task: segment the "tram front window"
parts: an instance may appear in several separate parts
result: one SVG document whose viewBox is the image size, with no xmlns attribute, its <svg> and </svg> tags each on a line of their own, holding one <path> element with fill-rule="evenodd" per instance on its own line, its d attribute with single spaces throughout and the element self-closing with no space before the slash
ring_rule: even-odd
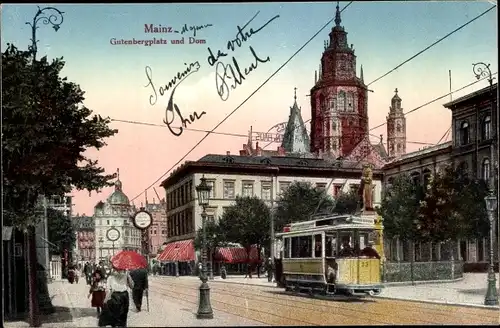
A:
<svg viewBox="0 0 500 328">
<path fill-rule="evenodd" d="M 325 238 L 325 256 L 328 257 L 334 257 L 338 254 L 336 254 L 337 248 L 336 236 L 332 235 L 326 235 Z"/>
<path fill-rule="evenodd" d="M 315 258 L 321 258 L 322 256 L 322 236 L 320 235 L 316 235 L 314 236 L 315 240 L 315 244 L 314 253 Z"/>
<path fill-rule="evenodd" d="M 341 249 L 339 253 L 339 257 L 351 257 L 355 256 L 355 251 L 352 245 L 352 234 L 348 233 L 342 233 L 341 236 Z"/>
</svg>

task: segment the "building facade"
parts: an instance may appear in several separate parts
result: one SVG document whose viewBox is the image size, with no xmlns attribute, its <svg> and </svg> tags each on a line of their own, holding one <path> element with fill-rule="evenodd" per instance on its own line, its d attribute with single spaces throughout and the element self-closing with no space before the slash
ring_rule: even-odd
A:
<svg viewBox="0 0 500 328">
<path fill-rule="evenodd" d="M 114 186 L 115 190 L 106 200 L 98 202 L 94 208 L 95 232 L 99 252 L 98 257 L 104 259 L 122 250 L 131 250 L 141 252 L 141 231 L 133 226 L 131 218 L 134 212 L 128 198 L 124 193 L 122 189 L 122 183 L 119 178 L 119 174 Z M 113 242 L 107 238 L 107 232 L 113 228 L 119 231 L 119 238 Z"/>
<path fill-rule="evenodd" d="M 401 174 L 409 174 L 416 183 L 427 184 L 430 177 L 446 165 L 462 166 L 475 178 L 484 180 L 497 188 L 498 184 L 496 168 L 498 161 L 498 153 L 496 131 L 496 117 L 498 110 L 496 99 L 497 91 L 497 84 L 487 87 L 447 103 L 443 105 L 452 111 L 452 141 L 444 143 L 400 156 L 384 166 L 384 186 L 389 186 L 393 178 Z M 476 240 L 458 240 L 455 249 L 455 258 L 461 259 L 466 263 L 465 267 L 467 271 L 471 266 L 466 264 L 480 264 L 485 271 L 488 260 L 488 245 L 487 238 Z M 409 247 L 402 242 L 393 239 L 392 241 L 386 241 L 386 256 L 392 260 L 409 260 Z M 440 245 L 418 244 L 416 248 L 416 261 L 436 260 L 441 258 Z M 494 249 L 498 249 L 498 226 L 494 225 L 495 241 Z M 494 259 L 498 262 L 498 252 L 494 252 Z M 494 194 L 498 195 L 496 189 Z"/>
<path fill-rule="evenodd" d="M 336 197 L 341 191 L 358 190 L 361 178 L 361 170 L 358 162 L 338 162 L 337 166 L 326 160 L 313 158 L 289 157 L 260 157 L 238 156 L 228 155 L 207 155 L 195 162 L 186 162 L 161 183 L 166 192 L 167 214 L 167 227 L 168 243 L 194 238 L 197 230 L 201 225 L 202 221 L 201 216 L 202 210 L 197 203 L 196 186 L 200 183 L 200 179 L 204 176 L 211 187 L 210 203 L 206 211 L 209 220 L 216 220 L 223 214 L 225 209 L 233 204 L 237 196 L 256 196 L 264 200 L 271 206 L 288 186 L 295 181 L 309 182 L 320 189 L 325 189 L 327 194 Z M 382 172 L 378 170 L 373 170 L 374 184 L 373 195 L 374 205 L 381 204 Z"/>
<path fill-rule="evenodd" d="M 74 223 L 75 230 L 77 235 L 76 241 L 78 250 L 75 260 L 78 262 L 97 261 L 96 250 L 95 225 L 95 221 L 93 217 L 83 216 L 77 216 L 72 219 Z"/>
<path fill-rule="evenodd" d="M 162 245 L 167 239 L 167 213 L 166 202 L 163 198 L 158 204 L 153 198 L 153 203 L 146 203 L 145 209 L 152 215 L 153 219 L 152 223 L 147 232 L 148 234 L 148 240 L 149 254 L 152 258 L 159 254 L 160 249 Z"/>
</svg>

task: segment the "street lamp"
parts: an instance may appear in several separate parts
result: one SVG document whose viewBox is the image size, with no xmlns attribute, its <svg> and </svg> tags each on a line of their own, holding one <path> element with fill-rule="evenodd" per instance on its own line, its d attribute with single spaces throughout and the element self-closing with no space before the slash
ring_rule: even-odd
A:
<svg viewBox="0 0 500 328">
<path fill-rule="evenodd" d="M 494 214 L 497 207 L 497 200 L 493 193 L 489 193 L 491 194 L 485 197 L 485 202 L 489 220 L 490 226 L 490 231 L 489 260 L 488 279 L 488 283 L 487 290 L 484 303 L 486 305 L 498 305 L 498 297 L 496 289 L 496 278 L 494 270 L 493 247 L 494 236 L 493 231 L 494 220 L 495 220 Z"/>
<path fill-rule="evenodd" d="M 491 117 L 492 121 L 495 117 L 495 131 L 494 144 L 492 142 L 491 149 L 491 160 L 494 164 L 490 167 L 495 168 L 496 181 L 496 195 L 499 195 L 500 191 L 499 164 L 498 151 L 499 147 L 500 127 L 500 117 L 498 109 L 498 101 L 496 101 L 496 93 L 493 92 L 493 75 L 490 68 L 490 64 L 487 64 L 483 62 L 473 63 L 473 72 L 478 80 L 482 78 L 487 78 L 489 85 L 491 101 Z M 497 212 L 497 232 L 498 236 L 497 245 L 498 249 L 497 256 L 497 261 L 500 261 L 500 218 Z M 495 153 L 493 144 L 495 145 L 497 155 L 495 160 Z M 497 204 L 496 208 L 500 207 L 499 203 L 498 205 L 499 198 L 497 198 Z M 494 177 L 494 174 L 490 174 L 490 176 Z M 493 186 L 491 190 L 495 189 Z M 491 225 L 494 225 L 493 221 Z M 494 105 L 496 105 L 496 109 Z M 492 185 L 494 186 L 494 182 Z"/>
<path fill-rule="evenodd" d="M 52 25 L 53 29 L 57 32 L 63 22 L 64 17 L 63 16 L 64 12 L 61 11 L 56 8 L 52 7 L 45 7 L 41 9 L 38 5 L 38 10 L 36 15 L 33 18 L 32 22 L 26 22 L 27 25 L 30 25 L 32 32 L 32 36 L 31 40 L 32 44 L 28 48 L 32 54 L 33 58 L 33 62 L 35 61 L 37 52 L 37 48 L 36 31 L 38 27 L 37 24 L 41 21 L 45 25 Z M 45 14 L 45 12 L 51 12 L 51 14 Z"/>
<path fill-rule="evenodd" d="M 206 256 L 207 252 L 206 248 L 207 244 L 206 235 L 206 208 L 209 203 L 209 199 L 211 188 L 206 182 L 204 175 L 201 179 L 201 183 L 195 188 L 198 195 L 198 204 L 202 207 L 203 211 L 201 215 L 202 219 L 202 273 L 200 277 L 202 283 L 199 288 L 199 294 L 200 296 L 197 314 L 197 319 L 213 319 L 213 312 L 210 301 L 210 290 L 207 277 L 207 261 Z"/>
<path fill-rule="evenodd" d="M 175 265 L 175 276 L 178 277 L 179 277 L 179 265 L 178 258 L 179 246 L 177 245 L 175 246 L 175 250 L 176 258 L 174 263 Z"/>
<path fill-rule="evenodd" d="M 100 237 L 99 240 L 100 246 L 99 250 L 100 248 L 100 255 L 99 260 L 102 260 L 103 254 L 102 256 L 103 246 L 103 241 L 104 243 L 103 237 Z"/>
</svg>

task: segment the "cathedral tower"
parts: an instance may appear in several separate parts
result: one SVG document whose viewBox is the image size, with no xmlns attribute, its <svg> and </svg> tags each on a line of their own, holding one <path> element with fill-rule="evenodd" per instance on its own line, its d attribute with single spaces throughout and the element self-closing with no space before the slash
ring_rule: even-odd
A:
<svg viewBox="0 0 500 328">
<path fill-rule="evenodd" d="M 355 147 L 368 133 L 367 94 L 368 90 L 362 77 L 356 77 L 356 58 L 352 43 L 349 47 L 347 40 L 347 33 L 341 25 L 341 16 L 339 6 L 337 2 L 335 24 L 329 35 L 329 41 L 325 41 L 325 47 L 322 56 L 319 74 L 315 74 L 315 84 L 311 91 L 311 152 L 319 154 L 327 154 L 336 157 L 349 155 Z"/>
<path fill-rule="evenodd" d="M 391 158 L 398 157 L 406 153 L 406 121 L 401 104 L 401 99 L 398 95 L 398 91 L 399 90 L 395 89 L 395 94 L 392 99 L 389 114 L 386 119 L 387 121 L 387 134 L 388 156 Z"/>
</svg>

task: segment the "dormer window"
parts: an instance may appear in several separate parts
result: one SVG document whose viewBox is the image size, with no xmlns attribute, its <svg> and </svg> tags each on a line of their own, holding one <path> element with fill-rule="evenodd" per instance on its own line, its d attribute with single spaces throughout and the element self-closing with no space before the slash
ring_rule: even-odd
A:
<svg viewBox="0 0 500 328">
<path fill-rule="evenodd" d="M 491 137 L 491 115 L 490 117 L 489 115 L 485 117 L 483 121 L 482 132 L 482 136 L 483 140 L 489 140 Z"/>
<path fill-rule="evenodd" d="M 469 139 L 469 126 L 468 122 L 465 121 L 461 123 L 460 130 L 460 145 L 465 145 L 469 144 L 470 140 Z"/>
</svg>

